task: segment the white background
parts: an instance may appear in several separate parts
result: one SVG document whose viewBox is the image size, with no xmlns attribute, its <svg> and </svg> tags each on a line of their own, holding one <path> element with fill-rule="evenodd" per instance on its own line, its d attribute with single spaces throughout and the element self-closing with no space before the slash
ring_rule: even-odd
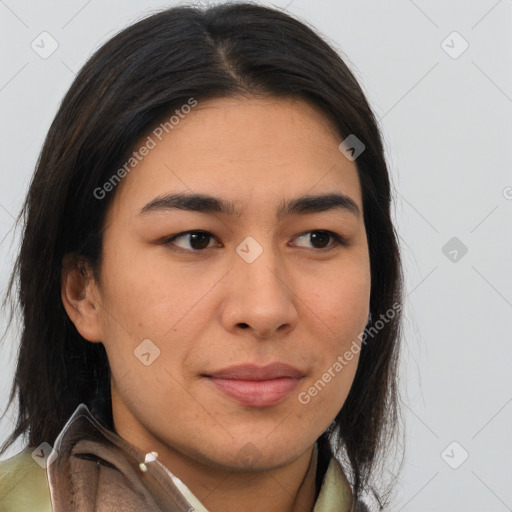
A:
<svg viewBox="0 0 512 512">
<path fill-rule="evenodd" d="M 512 4 L 511 0 L 453 1 L 401 0 L 385 1 L 288 0 L 262 3 L 282 8 L 312 25 L 344 55 L 363 87 L 382 125 L 396 197 L 394 211 L 405 267 L 407 295 L 401 381 L 407 430 L 406 457 L 392 511 L 475 511 L 498 512 L 512 509 L 512 390 L 511 367 L 512 279 L 511 271 L 512 161 Z M 175 3 L 135 0 L 37 2 L 20 0 L 0 0 L 0 106 L 2 115 L 0 126 L 1 161 L 0 170 L 0 286 L 4 290 L 17 242 L 10 229 L 19 210 L 46 133 L 61 100 L 77 72 L 95 49 L 125 26 L 158 9 Z M 0 352 L 0 409 L 5 408 L 14 368 L 16 345 L 13 333 Z M 31 42 L 44 30 L 59 42 L 57 51 L 44 60 L 31 47 Z M 469 250 L 454 263 L 441 250 L 450 238 L 457 237 Z M 0 442 L 6 438 L 13 410 L 0 424 Z M 464 449 L 470 456 L 456 470 L 447 465 L 459 463 Z M 18 452 L 19 444 L 2 457 Z M 460 56 L 465 40 L 469 46 Z"/>
</svg>

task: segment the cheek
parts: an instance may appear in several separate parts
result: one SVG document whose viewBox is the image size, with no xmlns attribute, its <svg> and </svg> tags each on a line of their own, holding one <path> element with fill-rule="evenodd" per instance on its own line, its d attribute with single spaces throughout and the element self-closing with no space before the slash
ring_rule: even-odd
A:
<svg viewBox="0 0 512 512">
<path fill-rule="evenodd" d="M 333 272 L 330 279 L 325 279 L 323 288 L 316 285 L 316 290 L 309 295 L 305 310 L 311 319 L 311 330 L 321 325 L 322 329 L 317 331 L 313 374 L 307 383 L 303 403 L 310 401 L 317 414 L 326 414 L 321 410 L 334 417 L 341 408 L 351 387 L 357 368 L 361 344 L 360 340 L 368 321 L 370 290 L 371 286 L 369 270 L 363 265 L 350 267 L 346 265 L 343 271 Z"/>
<path fill-rule="evenodd" d="M 103 267 L 102 301 L 105 307 L 105 319 L 107 324 L 111 324 L 119 335 L 119 328 L 134 339 L 154 338 L 156 340 L 166 339 L 177 327 L 182 330 L 184 326 L 190 325 L 190 317 L 194 317 L 196 306 L 202 297 L 206 295 L 215 283 L 215 276 L 196 276 L 188 272 L 184 272 L 163 264 L 159 258 L 148 259 L 148 255 L 151 251 L 137 251 L 136 247 L 121 249 L 121 241 L 120 246 L 116 251 L 108 252 Z M 112 332 L 111 338 L 115 338 Z"/>
<path fill-rule="evenodd" d="M 136 256 L 133 265 L 121 264 L 121 260 L 112 258 L 105 266 L 105 278 L 102 291 L 101 319 L 104 342 L 113 376 L 125 396 L 131 396 L 134 401 L 146 401 L 144 389 L 163 390 L 162 381 L 168 387 L 177 385 L 173 378 L 181 382 L 195 343 L 204 327 L 206 319 L 203 309 L 196 306 L 212 287 L 211 280 L 200 279 L 191 284 L 189 279 L 178 273 L 165 272 L 154 266 L 135 264 Z"/>
<path fill-rule="evenodd" d="M 362 268 L 359 272 L 356 268 L 354 271 L 334 272 L 330 278 L 323 281 L 322 286 L 311 282 L 308 287 L 309 293 L 305 290 L 303 294 L 305 302 L 312 315 L 316 317 L 327 337 L 333 344 L 339 344 L 341 340 L 345 340 L 349 337 L 357 336 L 363 331 L 368 319 L 370 295 L 370 282 L 369 273 Z"/>
</svg>

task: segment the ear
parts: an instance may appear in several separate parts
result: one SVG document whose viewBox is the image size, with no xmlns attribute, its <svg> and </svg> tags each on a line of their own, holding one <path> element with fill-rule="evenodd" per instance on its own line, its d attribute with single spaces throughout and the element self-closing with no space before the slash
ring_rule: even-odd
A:
<svg viewBox="0 0 512 512">
<path fill-rule="evenodd" d="M 94 342 L 102 341 L 103 337 L 101 331 L 99 314 L 100 312 L 100 304 L 98 296 L 98 287 L 91 268 L 86 262 L 77 258 L 74 255 L 68 254 L 63 258 L 61 278 L 61 296 L 64 307 L 69 317 L 82 337 L 89 341 Z"/>
</svg>

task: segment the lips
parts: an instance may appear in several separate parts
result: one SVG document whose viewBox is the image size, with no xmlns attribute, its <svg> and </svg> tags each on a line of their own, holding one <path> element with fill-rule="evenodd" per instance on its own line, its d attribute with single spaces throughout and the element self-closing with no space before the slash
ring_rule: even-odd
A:
<svg viewBox="0 0 512 512">
<path fill-rule="evenodd" d="M 301 371 L 285 363 L 275 363 L 262 367 L 250 364 L 234 366 L 205 375 L 208 381 L 219 391 L 245 406 L 254 407 L 269 407 L 277 404 L 284 400 L 299 384 L 304 375 Z"/>
<path fill-rule="evenodd" d="M 299 370 L 285 363 L 274 363 L 269 365 L 261 367 L 251 364 L 240 365 L 231 367 L 208 374 L 209 377 L 228 379 L 260 381 L 270 380 L 284 377 L 295 378 L 300 378 L 305 375 Z"/>
</svg>

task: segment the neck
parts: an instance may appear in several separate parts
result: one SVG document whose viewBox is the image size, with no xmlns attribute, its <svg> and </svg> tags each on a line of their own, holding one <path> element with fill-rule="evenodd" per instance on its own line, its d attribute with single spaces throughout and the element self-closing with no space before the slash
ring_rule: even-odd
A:
<svg viewBox="0 0 512 512">
<path fill-rule="evenodd" d="M 285 465 L 252 471 L 213 463 L 209 460 L 201 460 L 201 455 L 194 456 L 177 447 L 171 446 L 159 438 L 152 435 L 136 422 L 125 421 L 117 422 L 114 412 L 114 429 L 119 436 L 146 453 L 154 451 L 158 453 L 158 460 L 184 483 L 209 512 L 262 512 L 313 512 L 316 494 L 316 477 L 318 450 L 315 443 L 293 460 Z"/>
<path fill-rule="evenodd" d="M 211 467 L 199 466 L 175 457 L 160 461 L 183 481 L 192 492 L 210 512 L 259 512 L 263 509 L 267 512 L 311 512 L 314 507 L 316 488 L 315 480 L 317 465 L 317 453 L 316 444 L 289 465 L 268 471 L 252 473 L 212 472 Z"/>
<path fill-rule="evenodd" d="M 119 435 L 145 452 L 158 451 L 158 460 L 184 483 L 209 512 L 262 512 L 312 512 L 315 502 L 316 493 L 317 449 L 316 444 L 309 448 L 295 460 L 284 466 L 264 471 L 250 472 L 229 471 L 217 466 L 213 469 L 211 465 L 201 463 L 166 445 L 153 440 L 150 446 L 145 439 L 135 439 L 126 432 L 118 432 Z"/>
</svg>

